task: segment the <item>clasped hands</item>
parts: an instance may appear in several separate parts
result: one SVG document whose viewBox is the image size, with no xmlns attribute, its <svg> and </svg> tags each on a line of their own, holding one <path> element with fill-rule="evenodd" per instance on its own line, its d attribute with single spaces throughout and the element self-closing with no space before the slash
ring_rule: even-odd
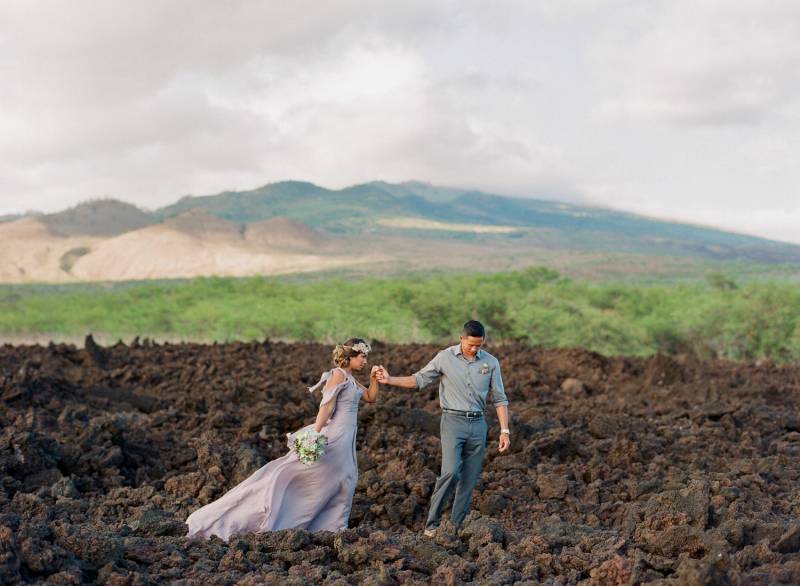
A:
<svg viewBox="0 0 800 586">
<path fill-rule="evenodd" d="M 378 365 L 376 368 L 376 378 L 380 384 L 388 384 L 391 377 L 387 369 L 382 365 Z"/>
<path fill-rule="evenodd" d="M 370 375 L 370 379 L 376 381 L 381 384 L 388 384 L 390 377 L 389 373 L 383 365 L 375 365 L 371 367 Z"/>
</svg>

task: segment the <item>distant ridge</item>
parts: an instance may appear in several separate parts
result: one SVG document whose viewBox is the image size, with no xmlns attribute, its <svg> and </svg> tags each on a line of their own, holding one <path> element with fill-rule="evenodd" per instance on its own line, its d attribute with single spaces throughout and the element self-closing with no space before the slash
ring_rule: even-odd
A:
<svg viewBox="0 0 800 586">
<path fill-rule="evenodd" d="M 386 191 L 397 197 L 407 197 L 411 196 L 422 197 L 432 202 L 441 203 L 448 203 L 454 201 L 471 190 L 436 186 L 427 182 L 419 181 L 410 181 L 394 184 L 381 181 L 373 181 L 365 185 L 374 186 Z"/>
<path fill-rule="evenodd" d="M 295 201 L 306 200 L 312 196 L 324 196 L 330 191 L 307 182 L 285 181 L 266 185 L 249 191 L 227 191 L 212 195 L 198 196 L 185 196 L 173 204 L 158 209 L 153 213 L 158 218 L 165 219 L 185 212 L 192 209 L 203 209 L 212 214 L 230 221 L 241 223 L 251 223 L 282 215 L 285 208 Z"/>
<path fill-rule="evenodd" d="M 104 237 L 115 236 L 151 225 L 157 221 L 155 217 L 131 204 L 113 199 L 101 199 L 88 201 L 60 212 L 42 215 L 40 219 L 53 235 L 64 237 L 75 236 L 99 236 Z"/>
<path fill-rule="evenodd" d="M 5 247 L 0 256 L 0 282 L 66 282 L 80 280 L 107 280 L 189 278 L 202 275 L 270 275 L 354 267 L 364 274 L 445 269 L 477 271 L 512 270 L 538 264 L 594 276 L 668 274 L 678 276 L 707 270 L 720 261 L 745 264 L 760 272 L 764 265 L 776 265 L 780 271 L 800 268 L 800 246 L 691 224 L 656 219 L 615 210 L 540 199 L 511 197 L 414 181 L 396 184 L 376 181 L 334 190 L 301 181 L 284 181 L 245 191 L 230 191 L 204 196 L 187 196 L 170 205 L 149 212 L 115 199 L 89 201 L 63 211 L 50 214 L 29 213 L 0 222 L 0 239 Z"/>
<path fill-rule="evenodd" d="M 0 223 L 9 222 L 15 221 L 29 216 L 31 214 L 7 214 L 5 215 L 0 215 Z"/>
<path fill-rule="evenodd" d="M 515 227 L 513 235 L 495 237 L 528 240 L 528 244 L 558 250 L 586 250 L 674 256 L 712 260 L 736 260 L 771 263 L 800 262 L 800 246 L 691 224 L 660 220 L 616 210 L 541 199 L 505 196 L 464 189 L 441 187 L 418 181 L 395 184 L 375 181 L 335 190 L 300 181 L 284 181 L 241 192 L 224 192 L 216 195 L 184 197 L 178 202 L 155 211 L 156 216 L 166 218 L 193 208 L 201 208 L 212 214 L 231 221 L 248 224 L 281 216 L 331 234 L 349 236 L 379 233 L 404 237 L 425 237 L 449 240 L 468 237 L 463 232 L 425 229 L 437 223 Z M 389 226 L 413 225 L 406 220 L 414 218 L 434 221 L 420 224 L 420 228 L 385 228 Z"/>
</svg>

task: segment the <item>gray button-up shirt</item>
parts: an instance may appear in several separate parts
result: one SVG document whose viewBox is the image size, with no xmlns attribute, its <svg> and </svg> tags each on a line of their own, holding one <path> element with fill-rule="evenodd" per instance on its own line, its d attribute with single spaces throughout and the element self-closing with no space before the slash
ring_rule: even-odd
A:
<svg viewBox="0 0 800 586">
<path fill-rule="evenodd" d="M 461 353 L 460 343 L 439 352 L 427 365 L 415 374 L 417 388 L 421 388 L 439 380 L 440 405 L 444 408 L 466 411 L 484 411 L 489 390 L 492 394 L 492 401 L 495 406 L 508 404 L 503 384 L 498 360 L 483 349 L 479 349 L 474 360 L 470 361 Z"/>
</svg>

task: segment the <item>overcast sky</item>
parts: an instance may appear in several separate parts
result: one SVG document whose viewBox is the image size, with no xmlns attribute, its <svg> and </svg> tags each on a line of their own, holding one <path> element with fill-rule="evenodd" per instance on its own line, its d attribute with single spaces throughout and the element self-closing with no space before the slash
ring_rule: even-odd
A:
<svg viewBox="0 0 800 586">
<path fill-rule="evenodd" d="M 253 188 L 275 180 L 300 179 L 335 188 L 372 180 L 401 181 L 415 179 L 500 193 L 583 202 L 720 227 L 800 243 L 800 3 L 795 0 L 672 0 L 434 1 L 203 1 L 137 0 L 133 2 L 0 0 L 0 214 L 31 209 L 54 211 L 93 197 L 112 196 L 152 209 L 186 196 Z"/>
</svg>

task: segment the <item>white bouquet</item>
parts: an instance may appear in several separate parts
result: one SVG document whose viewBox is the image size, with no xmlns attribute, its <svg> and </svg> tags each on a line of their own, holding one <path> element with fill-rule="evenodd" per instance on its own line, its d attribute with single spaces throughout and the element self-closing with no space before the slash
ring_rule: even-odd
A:
<svg viewBox="0 0 800 586">
<path fill-rule="evenodd" d="M 307 465 L 311 464 L 319 460 L 324 453 L 328 442 L 328 437 L 311 429 L 301 432 L 296 435 L 293 442 L 292 449 L 297 455 L 299 461 Z"/>
</svg>

